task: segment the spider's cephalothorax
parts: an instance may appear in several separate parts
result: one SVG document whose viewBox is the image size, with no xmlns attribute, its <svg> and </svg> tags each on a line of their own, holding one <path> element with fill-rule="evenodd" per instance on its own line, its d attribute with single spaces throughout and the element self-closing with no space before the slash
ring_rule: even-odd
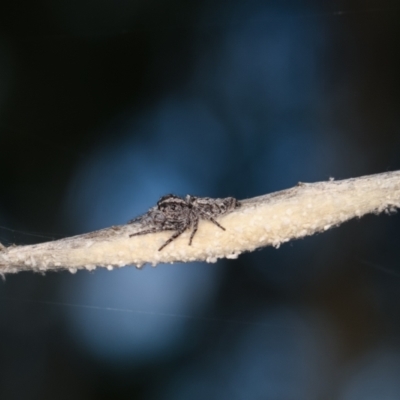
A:
<svg viewBox="0 0 400 400">
<path fill-rule="evenodd" d="M 194 236 L 197 231 L 199 220 L 203 219 L 208 220 L 217 225 L 220 229 L 225 230 L 216 220 L 219 216 L 226 214 L 231 211 L 240 206 L 240 204 L 235 198 L 231 197 L 221 199 L 203 198 L 188 195 L 184 198 L 171 194 L 160 198 L 156 206 L 151 208 L 147 213 L 142 216 L 129 221 L 128 223 L 139 222 L 144 226 L 144 230 L 130 235 L 129 237 L 168 230 L 176 231 L 159 249 L 161 250 L 188 229 L 192 229 L 189 241 L 190 246 Z"/>
</svg>

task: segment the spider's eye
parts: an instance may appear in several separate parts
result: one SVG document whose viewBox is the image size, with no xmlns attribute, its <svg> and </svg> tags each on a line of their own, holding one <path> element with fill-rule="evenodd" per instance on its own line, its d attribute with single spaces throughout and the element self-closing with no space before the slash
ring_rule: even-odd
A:
<svg viewBox="0 0 400 400">
<path fill-rule="evenodd" d="M 163 212 L 178 212 L 182 211 L 182 205 L 178 204 L 170 204 L 163 206 L 162 209 Z"/>
</svg>

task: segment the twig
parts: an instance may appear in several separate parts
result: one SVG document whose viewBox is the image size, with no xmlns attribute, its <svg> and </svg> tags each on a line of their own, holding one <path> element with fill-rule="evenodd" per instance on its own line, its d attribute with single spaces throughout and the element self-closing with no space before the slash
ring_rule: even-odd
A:
<svg viewBox="0 0 400 400">
<path fill-rule="evenodd" d="M 62 270 L 67 269 L 72 272 L 82 269 L 92 270 L 98 267 L 114 268 L 133 264 L 139 267 L 146 263 L 150 263 L 154 266 L 161 262 L 178 262 L 201 261 L 214 262 L 219 258 L 237 258 L 240 253 L 271 245 L 278 247 L 284 242 L 327 230 L 348 220 L 369 213 L 379 213 L 383 211 L 393 211 L 400 206 L 400 171 L 396 171 L 340 181 L 319 182 L 311 184 L 301 183 L 290 189 L 251 199 L 241 201 L 241 207 L 218 220 L 227 229 L 223 231 L 209 221 L 201 221 L 196 235 L 191 246 L 188 245 L 190 230 L 158 252 L 161 245 L 171 236 L 171 232 L 161 232 L 129 237 L 129 235 L 140 230 L 140 224 L 136 223 L 112 227 L 81 235 L 36 245 L 4 247 L 0 245 L 0 274 L 14 273 L 26 270 L 40 272 Z"/>
</svg>

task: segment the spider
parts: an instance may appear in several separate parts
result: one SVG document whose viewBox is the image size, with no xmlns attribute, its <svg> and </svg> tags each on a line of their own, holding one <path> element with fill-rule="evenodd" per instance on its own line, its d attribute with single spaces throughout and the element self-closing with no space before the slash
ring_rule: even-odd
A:
<svg viewBox="0 0 400 400">
<path fill-rule="evenodd" d="M 177 238 L 188 229 L 192 229 L 189 241 L 189 245 L 191 245 L 198 228 L 199 220 L 207 220 L 213 223 L 221 229 L 226 230 L 216 220 L 217 217 L 226 214 L 240 206 L 239 201 L 232 197 L 220 199 L 215 199 L 206 197 L 202 198 L 189 195 L 183 198 L 172 194 L 168 194 L 160 198 L 156 206 L 149 209 L 147 213 L 128 222 L 128 223 L 140 222 L 146 228 L 142 231 L 129 235 L 129 237 L 170 230 L 176 232 L 157 250 L 160 251 Z"/>
</svg>

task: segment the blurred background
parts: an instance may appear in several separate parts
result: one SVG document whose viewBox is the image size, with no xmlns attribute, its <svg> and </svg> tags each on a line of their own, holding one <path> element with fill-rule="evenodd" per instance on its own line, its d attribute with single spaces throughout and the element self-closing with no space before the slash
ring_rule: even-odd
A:
<svg viewBox="0 0 400 400">
<path fill-rule="evenodd" d="M 0 165 L 2 171 L 0 195 L 0 243 L 21 245 L 53 240 L 125 222 L 150 208 L 163 194 L 248 198 L 294 186 L 298 181 L 309 182 L 356 177 L 400 168 L 400 8 L 395 1 L 285 1 L 79 0 L 18 0 L 0 5 Z M 400 398 L 400 278 L 399 215 L 365 216 L 323 234 L 241 256 L 236 260 L 220 260 L 216 264 L 194 263 L 104 270 L 40 274 L 19 273 L 0 282 L 0 399 L 178 399 L 387 400 Z"/>
</svg>

